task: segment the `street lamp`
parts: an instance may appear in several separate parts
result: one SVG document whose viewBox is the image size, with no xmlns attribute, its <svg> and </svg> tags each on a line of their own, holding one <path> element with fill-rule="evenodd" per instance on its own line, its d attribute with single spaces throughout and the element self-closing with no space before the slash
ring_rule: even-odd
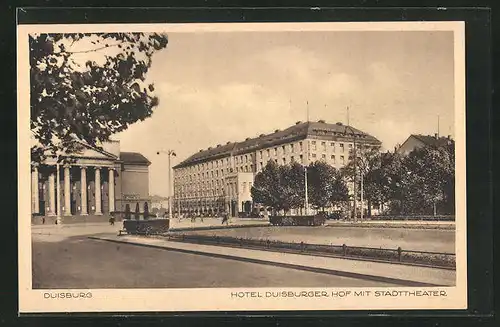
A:
<svg viewBox="0 0 500 327">
<path fill-rule="evenodd" d="M 305 202 L 304 204 L 305 208 L 304 213 L 306 217 L 308 214 L 308 187 L 307 170 L 307 166 L 304 166 L 304 170 L 305 184 Z"/>
<path fill-rule="evenodd" d="M 172 156 L 176 156 L 176 154 L 174 150 L 162 150 L 157 152 L 157 155 L 160 155 L 160 153 L 163 153 L 168 155 L 168 199 L 169 215 L 169 219 L 173 218 L 172 217 L 172 202 L 171 200 L 172 188 L 171 169 L 172 171 L 171 164 L 171 158 Z"/>
</svg>

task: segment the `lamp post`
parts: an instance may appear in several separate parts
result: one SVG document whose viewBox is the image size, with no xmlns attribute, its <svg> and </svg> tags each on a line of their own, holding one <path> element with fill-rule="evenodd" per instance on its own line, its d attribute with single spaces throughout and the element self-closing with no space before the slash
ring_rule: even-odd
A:
<svg viewBox="0 0 500 327">
<path fill-rule="evenodd" d="M 157 152 L 157 156 L 161 153 L 167 154 L 168 156 L 168 201 L 169 219 L 173 218 L 172 217 L 172 182 L 171 173 L 172 169 L 171 164 L 171 157 L 176 155 L 175 151 L 170 149 L 168 150 L 162 150 Z"/>
<path fill-rule="evenodd" d="M 304 204 L 305 208 L 304 213 L 306 217 L 308 214 L 308 187 L 307 170 L 307 166 L 304 166 L 304 170 L 305 184 L 305 202 Z"/>
<path fill-rule="evenodd" d="M 56 224 L 60 225 L 61 223 L 61 192 L 60 179 L 60 175 L 59 162 L 57 162 L 56 165 L 56 181 L 57 185 L 56 188 L 57 196 L 56 194 L 57 200 L 57 204 L 56 213 L 57 211 L 56 220 Z"/>
</svg>

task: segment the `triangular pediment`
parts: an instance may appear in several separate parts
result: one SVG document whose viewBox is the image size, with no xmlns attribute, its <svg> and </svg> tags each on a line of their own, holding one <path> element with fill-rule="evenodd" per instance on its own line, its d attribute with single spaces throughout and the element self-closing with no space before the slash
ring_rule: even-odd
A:
<svg viewBox="0 0 500 327">
<path fill-rule="evenodd" d="M 83 158 L 113 160 L 118 160 L 117 156 L 109 152 L 90 145 L 84 142 L 78 141 L 74 141 L 78 150 L 70 154 L 60 154 L 64 156 L 69 156 L 75 158 Z M 49 153 L 47 153 L 48 157 L 54 157 Z"/>
</svg>

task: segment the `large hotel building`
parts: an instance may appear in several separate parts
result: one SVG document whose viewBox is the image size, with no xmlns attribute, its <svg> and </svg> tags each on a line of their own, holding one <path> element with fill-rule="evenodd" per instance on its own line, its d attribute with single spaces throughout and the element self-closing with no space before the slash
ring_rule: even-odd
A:
<svg viewBox="0 0 500 327">
<path fill-rule="evenodd" d="M 240 212 L 248 213 L 253 209 L 253 205 L 250 191 L 256 174 L 261 171 L 269 160 L 273 160 L 279 164 L 287 164 L 293 161 L 306 165 L 314 161 L 323 160 L 338 169 L 346 165 L 349 159 L 349 152 L 355 141 L 358 146 L 368 146 L 379 147 L 382 143 L 374 137 L 355 128 L 338 123 L 331 124 L 322 120 L 315 122 L 299 122 L 283 130 L 277 130 L 269 134 L 262 134 L 254 138 L 248 138 L 240 142 L 229 142 L 200 150 L 174 167 L 174 199 L 173 212 L 206 214 L 230 210 L 231 216 L 236 216 Z"/>
</svg>

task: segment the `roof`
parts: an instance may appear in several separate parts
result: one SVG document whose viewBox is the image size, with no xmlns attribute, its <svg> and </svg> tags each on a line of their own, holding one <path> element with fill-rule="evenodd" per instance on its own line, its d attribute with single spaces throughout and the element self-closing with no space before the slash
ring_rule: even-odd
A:
<svg viewBox="0 0 500 327">
<path fill-rule="evenodd" d="M 440 147 L 447 146 L 452 139 L 447 137 L 441 137 L 437 138 L 434 136 L 418 134 L 411 134 L 410 137 L 413 137 L 425 144 L 429 146 L 438 148 Z"/>
<path fill-rule="evenodd" d="M 262 134 L 254 138 L 248 138 L 240 142 L 229 142 L 224 145 L 218 145 L 198 152 L 192 155 L 174 167 L 175 168 L 184 167 L 194 163 L 217 159 L 225 157 L 229 155 L 236 155 L 251 152 L 256 150 L 307 138 L 313 136 L 319 138 L 329 138 L 333 136 L 338 139 L 351 139 L 355 137 L 362 140 L 362 142 L 377 145 L 382 144 L 378 139 L 351 126 L 344 125 L 340 123 L 332 124 L 321 120 L 317 122 L 299 122 L 283 130 L 276 130 L 270 134 Z"/>
<path fill-rule="evenodd" d="M 127 164 L 137 164 L 148 165 L 148 167 L 151 163 L 148 159 L 141 154 L 136 152 L 120 152 L 120 160 Z"/>
</svg>

